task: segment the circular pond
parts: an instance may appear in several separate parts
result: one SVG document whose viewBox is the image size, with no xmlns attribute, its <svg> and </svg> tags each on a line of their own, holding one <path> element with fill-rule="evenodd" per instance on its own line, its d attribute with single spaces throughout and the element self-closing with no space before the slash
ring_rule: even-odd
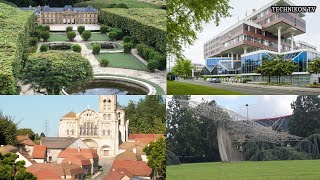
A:
<svg viewBox="0 0 320 180">
<path fill-rule="evenodd" d="M 83 85 L 79 87 L 75 87 L 63 90 L 64 95 L 65 94 L 76 95 L 148 95 L 156 93 L 154 92 L 154 88 L 148 84 L 140 81 L 121 77 L 104 76 L 102 77 L 95 77 L 95 79 L 91 82 Z"/>
</svg>

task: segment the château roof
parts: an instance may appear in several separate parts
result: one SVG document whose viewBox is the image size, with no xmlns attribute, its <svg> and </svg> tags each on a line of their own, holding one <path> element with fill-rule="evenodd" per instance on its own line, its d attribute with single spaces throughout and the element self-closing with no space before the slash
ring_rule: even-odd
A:
<svg viewBox="0 0 320 180">
<path fill-rule="evenodd" d="M 50 7 L 46 5 L 43 9 L 42 12 L 62 12 L 70 10 L 70 11 L 77 12 L 98 12 L 97 9 L 93 8 L 90 4 L 89 6 L 84 8 L 85 7 L 75 8 L 70 5 L 64 5 L 66 6 L 62 8 L 56 7 Z"/>
</svg>

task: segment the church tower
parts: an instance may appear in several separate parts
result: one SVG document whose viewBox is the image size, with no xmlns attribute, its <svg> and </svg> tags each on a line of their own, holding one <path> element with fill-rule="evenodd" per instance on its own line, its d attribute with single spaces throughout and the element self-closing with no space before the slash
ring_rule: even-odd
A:
<svg viewBox="0 0 320 180">
<path fill-rule="evenodd" d="M 103 96 L 99 96 L 99 107 L 100 127 L 101 131 L 100 132 L 100 138 L 104 138 L 109 139 L 109 143 L 111 141 L 113 142 L 109 145 L 111 146 L 107 148 L 108 152 L 109 150 L 108 155 L 116 156 L 118 154 L 119 140 L 119 125 L 117 115 L 117 96 L 113 95 L 101 95 Z M 114 151 L 110 151 L 111 148 Z"/>
</svg>

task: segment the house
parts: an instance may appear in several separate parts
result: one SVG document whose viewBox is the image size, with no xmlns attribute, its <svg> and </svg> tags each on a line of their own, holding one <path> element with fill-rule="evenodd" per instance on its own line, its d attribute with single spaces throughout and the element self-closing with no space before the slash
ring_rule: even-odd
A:
<svg viewBox="0 0 320 180">
<path fill-rule="evenodd" d="M 90 160 L 90 159 L 87 158 L 82 155 L 71 155 L 66 158 L 62 160 L 61 164 L 72 164 L 80 166 L 83 170 L 85 175 L 90 174 L 91 174 L 92 170 L 92 164 Z"/>
<path fill-rule="evenodd" d="M 78 148 L 78 147 L 82 149 L 90 149 L 88 145 L 84 143 L 81 139 L 69 137 L 42 137 L 40 141 L 41 146 L 42 145 L 46 145 L 47 147 L 47 161 L 50 162 L 57 162 L 58 156 L 61 151 L 67 148 Z"/>
<path fill-rule="evenodd" d="M 82 169 L 78 166 L 73 164 L 65 164 L 49 163 L 39 164 L 41 163 L 37 163 L 30 166 L 27 169 L 27 171 L 33 174 L 37 177 L 38 180 L 46 180 L 71 179 L 81 180 L 84 178 L 84 174 Z"/>
<path fill-rule="evenodd" d="M 131 180 L 129 179 L 133 176 L 128 170 L 124 169 L 117 169 L 119 170 L 112 171 L 107 175 L 109 176 L 104 177 L 103 180 Z"/>
<path fill-rule="evenodd" d="M 32 157 L 35 162 L 39 163 L 43 163 L 47 162 L 47 149 L 46 145 L 35 145 L 33 150 Z"/>
<path fill-rule="evenodd" d="M 133 176 L 145 179 L 150 179 L 150 176 L 152 172 L 152 169 L 148 166 L 146 162 L 142 161 L 121 160 L 120 160 L 115 160 L 113 163 L 110 173 L 103 179 L 108 179 L 112 178 L 109 176 L 116 176 L 113 174 L 123 174 L 129 177 L 133 177 Z M 122 179 L 124 176 L 118 179 L 114 178 L 112 179 L 114 180 L 122 180 Z M 122 170 L 125 169 L 126 171 Z M 117 171 L 119 172 L 114 172 Z"/>
<path fill-rule="evenodd" d="M 19 151 L 24 151 L 28 153 L 30 155 L 32 155 L 32 152 L 35 145 L 35 143 L 30 139 L 28 134 L 24 135 L 22 135 L 16 136 L 17 142 L 18 140 L 18 146 L 17 144 Z"/>
<path fill-rule="evenodd" d="M 4 155 L 8 153 L 14 153 L 18 155 L 18 157 L 15 162 L 20 161 L 25 161 L 25 167 L 28 167 L 36 163 L 36 162 L 32 160 L 32 158 L 27 152 L 23 151 L 22 150 L 18 151 L 18 148 L 11 145 L 2 145 L 0 148 L 0 154 Z"/>
<path fill-rule="evenodd" d="M 68 148 L 66 149 L 61 151 L 58 156 L 57 161 L 57 163 L 64 163 L 68 162 L 72 163 L 77 164 L 81 163 L 80 166 L 85 168 L 84 170 L 90 173 L 91 174 L 93 174 L 97 172 L 99 168 L 99 163 L 98 165 L 99 159 L 99 157 L 96 150 L 92 149 L 71 148 Z M 89 165 L 92 167 L 88 168 L 88 166 Z M 92 171 L 87 171 L 90 169 Z M 88 162 L 89 160 L 90 164 Z"/>
</svg>

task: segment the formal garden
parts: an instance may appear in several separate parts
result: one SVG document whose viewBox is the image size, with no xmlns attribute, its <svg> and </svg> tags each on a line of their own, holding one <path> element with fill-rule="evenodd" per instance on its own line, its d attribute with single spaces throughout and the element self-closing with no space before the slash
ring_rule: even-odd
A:
<svg viewBox="0 0 320 180">
<path fill-rule="evenodd" d="M 0 72 L 0 77 L 4 77 L 0 84 L 0 94 L 15 94 L 26 93 L 24 88 L 32 89 L 35 94 L 68 94 L 66 90 L 70 88 L 77 88 L 81 89 L 80 85 L 93 83 L 96 79 L 97 74 L 104 74 L 112 78 L 117 76 L 123 78 L 120 84 L 125 87 L 123 91 L 117 88 L 109 93 L 130 94 L 134 94 L 135 91 L 125 90 L 139 88 L 145 93 L 165 94 L 165 77 L 160 77 L 164 81 L 159 82 L 159 75 L 165 74 L 166 62 L 165 44 L 166 36 L 166 13 L 157 5 L 152 5 L 160 8 L 136 8 L 116 7 L 100 9 L 100 30 L 92 31 L 86 30 L 86 25 L 80 25 L 76 28 L 69 26 L 59 32 L 51 31 L 49 25 L 37 25 L 32 12 L 22 11 L 11 5 L 0 3 L 0 7 L 4 7 L 6 11 L 0 16 L 5 18 L 5 28 L 0 30 L 0 34 L 5 34 L 0 38 L 0 42 L 4 47 L 0 51 L 4 55 L 11 54 L 5 59 L 1 58 L 1 62 L 6 66 L 0 66 L 5 70 Z M 105 79 L 108 88 L 120 85 Z M 83 69 L 79 66 L 79 62 L 86 63 Z M 12 44 L 5 43 L 7 39 L 12 39 Z M 64 60 L 68 63 L 59 64 Z M 16 47 L 20 52 L 14 51 Z M 48 83 L 53 85 L 49 88 Z M 78 63 L 76 59 L 81 59 Z"/>
</svg>

